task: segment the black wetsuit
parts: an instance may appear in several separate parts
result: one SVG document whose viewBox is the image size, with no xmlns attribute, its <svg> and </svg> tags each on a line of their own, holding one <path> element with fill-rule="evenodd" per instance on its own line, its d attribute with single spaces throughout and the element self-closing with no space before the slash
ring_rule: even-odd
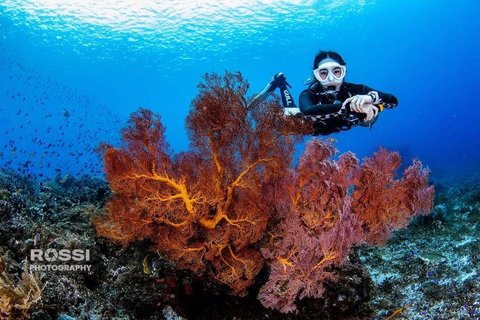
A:
<svg viewBox="0 0 480 320">
<path fill-rule="evenodd" d="M 357 95 L 366 95 L 373 91 L 378 93 L 379 99 L 377 105 L 381 103 L 384 108 L 393 108 L 397 106 L 398 102 L 397 98 L 390 94 L 381 92 L 363 85 L 344 82 L 339 91 L 327 93 L 317 80 L 307 89 L 301 92 L 299 99 L 299 107 L 302 114 L 314 122 L 314 134 L 327 135 L 332 133 L 350 129 L 356 123 L 349 120 L 349 118 L 339 114 L 339 103 L 343 102 L 350 97 Z M 344 112 L 351 113 L 348 107 Z"/>
</svg>

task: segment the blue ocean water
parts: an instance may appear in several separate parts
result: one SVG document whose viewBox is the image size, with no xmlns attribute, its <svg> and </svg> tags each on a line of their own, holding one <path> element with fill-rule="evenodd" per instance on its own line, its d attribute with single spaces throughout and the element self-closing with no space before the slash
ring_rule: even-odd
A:
<svg viewBox="0 0 480 320">
<path fill-rule="evenodd" d="M 0 9 L 0 167 L 8 166 L 25 173 L 48 176 L 67 173 L 101 175 L 102 162 L 93 150 L 102 141 L 118 143 L 120 129 L 125 123 L 130 113 L 143 106 L 161 114 L 169 143 L 175 152 L 189 148 L 184 119 L 197 92 L 196 86 L 205 72 L 241 71 L 251 84 L 250 95 L 260 91 L 273 74 L 280 71 L 285 73 L 296 97 L 305 87 L 304 80 L 310 76 L 313 57 L 321 49 L 337 50 L 347 62 L 347 81 L 364 84 L 396 95 L 400 102 L 397 109 L 384 111 L 372 130 L 360 127 L 334 135 L 339 151 L 353 151 L 360 157 L 370 154 L 380 146 L 400 151 L 406 160 L 417 157 L 432 169 L 432 177 L 439 179 L 465 178 L 480 169 L 479 137 L 480 49 L 479 2 L 474 0 L 448 1 L 440 0 L 405 1 L 343 0 L 321 1 L 199 0 L 195 1 L 73 0 L 1 0 Z"/>
</svg>

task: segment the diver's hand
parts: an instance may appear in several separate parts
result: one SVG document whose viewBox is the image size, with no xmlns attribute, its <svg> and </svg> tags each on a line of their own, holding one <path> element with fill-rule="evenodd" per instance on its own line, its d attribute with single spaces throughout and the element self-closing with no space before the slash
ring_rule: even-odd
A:
<svg viewBox="0 0 480 320">
<path fill-rule="evenodd" d="M 347 99 L 343 102 L 342 106 L 344 106 L 350 102 L 350 107 L 351 111 L 359 113 L 365 113 L 366 117 L 363 121 L 369 121 L 376 117 L 379 111 L 378 107 L 372 105 L 373 99 L 370 95 L 356 95 Z"/>
<path fill-rule="evenodd" d="M 343 106 L 350 102 L 350 109 L 355 112 L 360 113 L 365 113 L 362 109 L 365 104 L 370 104 L 374 101 L 370 95 L 356 95 L 354 96 L 349 98 L 345 100 L 342 105 Z"/>
<path fill-rule="evenodd" d="M 379 108 L 373 105 L 373 104 L 367 103 L 369 104 L 365 104 L 362 106 L 362 110 L 361 113 L 365 113 L 366 115 L 364 121 L 368 122 L 376 118 L 379 112 Z"/>
</svg>

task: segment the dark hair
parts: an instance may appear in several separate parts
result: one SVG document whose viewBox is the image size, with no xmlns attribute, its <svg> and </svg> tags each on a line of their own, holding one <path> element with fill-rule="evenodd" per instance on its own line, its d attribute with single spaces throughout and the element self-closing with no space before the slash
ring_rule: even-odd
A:
<svg viewBox="0 0 480 320">
<path fill-rule="evenodd" d="M 342 57 L 336 52 L 332 51 L 321 51 L 315 56 L 313 64 L 313 69 L 316 69 L 318 66 L 319 62 L 320 62 L 326 58 L 330 58 L 336 61 L 341 65 L 343 65 L 345 66 L 346 64 Z"/>
</svg>

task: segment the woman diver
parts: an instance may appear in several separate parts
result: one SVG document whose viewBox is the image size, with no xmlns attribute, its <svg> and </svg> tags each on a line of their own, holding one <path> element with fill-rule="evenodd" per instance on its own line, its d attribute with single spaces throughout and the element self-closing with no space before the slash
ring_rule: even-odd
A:
<svg viewBox="0 0 480 320">
<path fill-rule="evenodd" d="M 299 99 L 299 109 L 295 104 L 288 89 L 289 85 L 283 73 L 277 73 L 266 86 L 252 101 L 250 105 L 262 100 L 279 88 L 285 115 L 302 115 L 313 123 L 314 135 L 327 135 L 332 133 L 350 129 L 357 124 L 370 127 L 377 119 L 379 112 L 396 107 L 398 103 L 397 98 L 393 95 L 376 90 L 361 84 L 355 84 L 344 81 L 346 73 L 346 63 L 338 53 L 331 51 L 321 51 L 314 57 L 313 68 L 314 78 L 307 89 L 301 92 Z"/>
</svg>

